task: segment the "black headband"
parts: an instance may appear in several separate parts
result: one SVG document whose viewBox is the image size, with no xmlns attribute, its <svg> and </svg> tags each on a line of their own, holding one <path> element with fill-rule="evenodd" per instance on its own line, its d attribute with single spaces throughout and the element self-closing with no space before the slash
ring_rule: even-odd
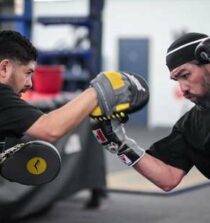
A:
<svg viewBox="0 0 210 223">
<path fill-rule="evenodd" d="M 175 41 L 171 44 L 167 51 L 166 60 L 166 64 L 168 67 L 170 71 L 179 66 L 190 61 L 195 60 L 194 52 L 198 44 L 208 37 L 207 35 L 199 33 L 187 33 Z"/>
</svg>

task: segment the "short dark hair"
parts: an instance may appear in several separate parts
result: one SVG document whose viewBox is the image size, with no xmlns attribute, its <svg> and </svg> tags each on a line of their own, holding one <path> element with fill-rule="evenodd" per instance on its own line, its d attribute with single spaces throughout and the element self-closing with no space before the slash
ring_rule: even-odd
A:
<svg viewBox="0 0 210 223">
<path fill-rule="evenodd" d="M 18 32 L 17 31 L 9 30 L 3 30 L 5 31 L 0 31 L 0 60 L 7 59 L 16 60 L 22 63 L 22 64 L 26 64 L 31 61 L 36 61 L 37 59 L 38 54 L 36 49 L 30 41 L 25 37 Z"/>
</svg>

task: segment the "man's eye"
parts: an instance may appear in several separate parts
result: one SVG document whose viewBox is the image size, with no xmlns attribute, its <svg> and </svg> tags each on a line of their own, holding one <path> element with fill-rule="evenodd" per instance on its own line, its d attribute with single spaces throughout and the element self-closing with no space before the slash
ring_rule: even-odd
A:
<svg viewBox="0 0 210 223">
<path fill-rule="evenodd" d="M 26 72 L 27 77 L 28 76 L 31 76 L 32 74 L 32 72 Z"/>
<path fill-rule="evenodd" d="M 181 77 L 182 78 L 187 78 L 189 75 L 189 73 L 184 73 L 186 74 L 182 74 Z"/>
</svg>

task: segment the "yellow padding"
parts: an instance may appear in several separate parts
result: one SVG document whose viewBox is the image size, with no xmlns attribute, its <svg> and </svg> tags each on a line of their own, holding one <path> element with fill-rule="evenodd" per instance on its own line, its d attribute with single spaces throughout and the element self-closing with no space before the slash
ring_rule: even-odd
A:
<svg viewBox="0 0 210 223">
<path fill-rule="evenodd" d="M 123 111 L 129 108 L 130 106 L 130 104 L 129 103 L 126 103 L 122 104 L 116 105 L 115 109 L 116 107 L 116 111 L 119 111 L 117 112 L 122 111 Z"/>
<path fill-rule="evenodd" d="M 102 114 L 102 112 L 99 106 L 97 107 L 92 111 L 91 115 L 94 116 L 101 116 Z"/>
<path fill-rule="evenodd" d="M 122 79 L 122 74 L 118 72 L 112 71 L 105 71 L 104 73 L 105 75 L 109 80 L 111 84 L 113 89 L 115 90 L 120 88 L 124 86 L 125 85 L 123 80 Z"/>
</svg>

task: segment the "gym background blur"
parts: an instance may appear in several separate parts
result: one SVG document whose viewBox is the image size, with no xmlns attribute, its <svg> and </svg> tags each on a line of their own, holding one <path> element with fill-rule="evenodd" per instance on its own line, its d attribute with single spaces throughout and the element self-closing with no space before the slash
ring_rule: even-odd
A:
<svg viewBox="0 0 210 223">
<path fill-rule="evenodd" d="M 167 48 L 174 39 L 186 32 L 198 32 L 210 34 L 210 29 L 207 24 L 210 18 L 209 10 L 210 4 L 209 0 L 146 0 L 46 0 L 0 0 L 0 29 L 11 29 L 16 30 L 29 37 L 39 51 L 38 66 L 34 78 L 34 90 L 24 97 L 34 102 L 46 100 L 46 106 L 53 100 L 62 93 L 68 94 L 76 94 L 87 87 L 90 79 L 103 70 L 126 70 L 140 74 L 148 81 L 151 96 L 148 106 L 141 111 L 131 116 L 128 127 L 129 135 L 133 136 L 143 146 L 149 145 L 156 139 L 165 134 L 178 118 L 193 105 L 183 98 L 176 83 L 170 80 L 169 73 L 165 64 L 165 57 Z M 114 170 L 119 171 L 127 169 L 114 158 L 106 154 L 104 165 L 108 174 Z M 93 206 L 100 207 L 99 196 L 107 196 L 102 186 L 102 192 L 92 191 L 92 198 Z M 77 150 L 79 142 L 72 139 L 67 142 L 72 144 L 69 150 Z M 124 176 L 127 181 L 134 177 L 129 174 L 130 178 Z M 97 169 L 97 161 L 93 168 Z M 113 184 L 108 181 L 108 186 Z M 138 192 L 138 187 L 134 187 Z M 104 186 L 107 187 L 107 181 Z M 76 192 L 80 191 L 81 187 Z"/>
</svg>

